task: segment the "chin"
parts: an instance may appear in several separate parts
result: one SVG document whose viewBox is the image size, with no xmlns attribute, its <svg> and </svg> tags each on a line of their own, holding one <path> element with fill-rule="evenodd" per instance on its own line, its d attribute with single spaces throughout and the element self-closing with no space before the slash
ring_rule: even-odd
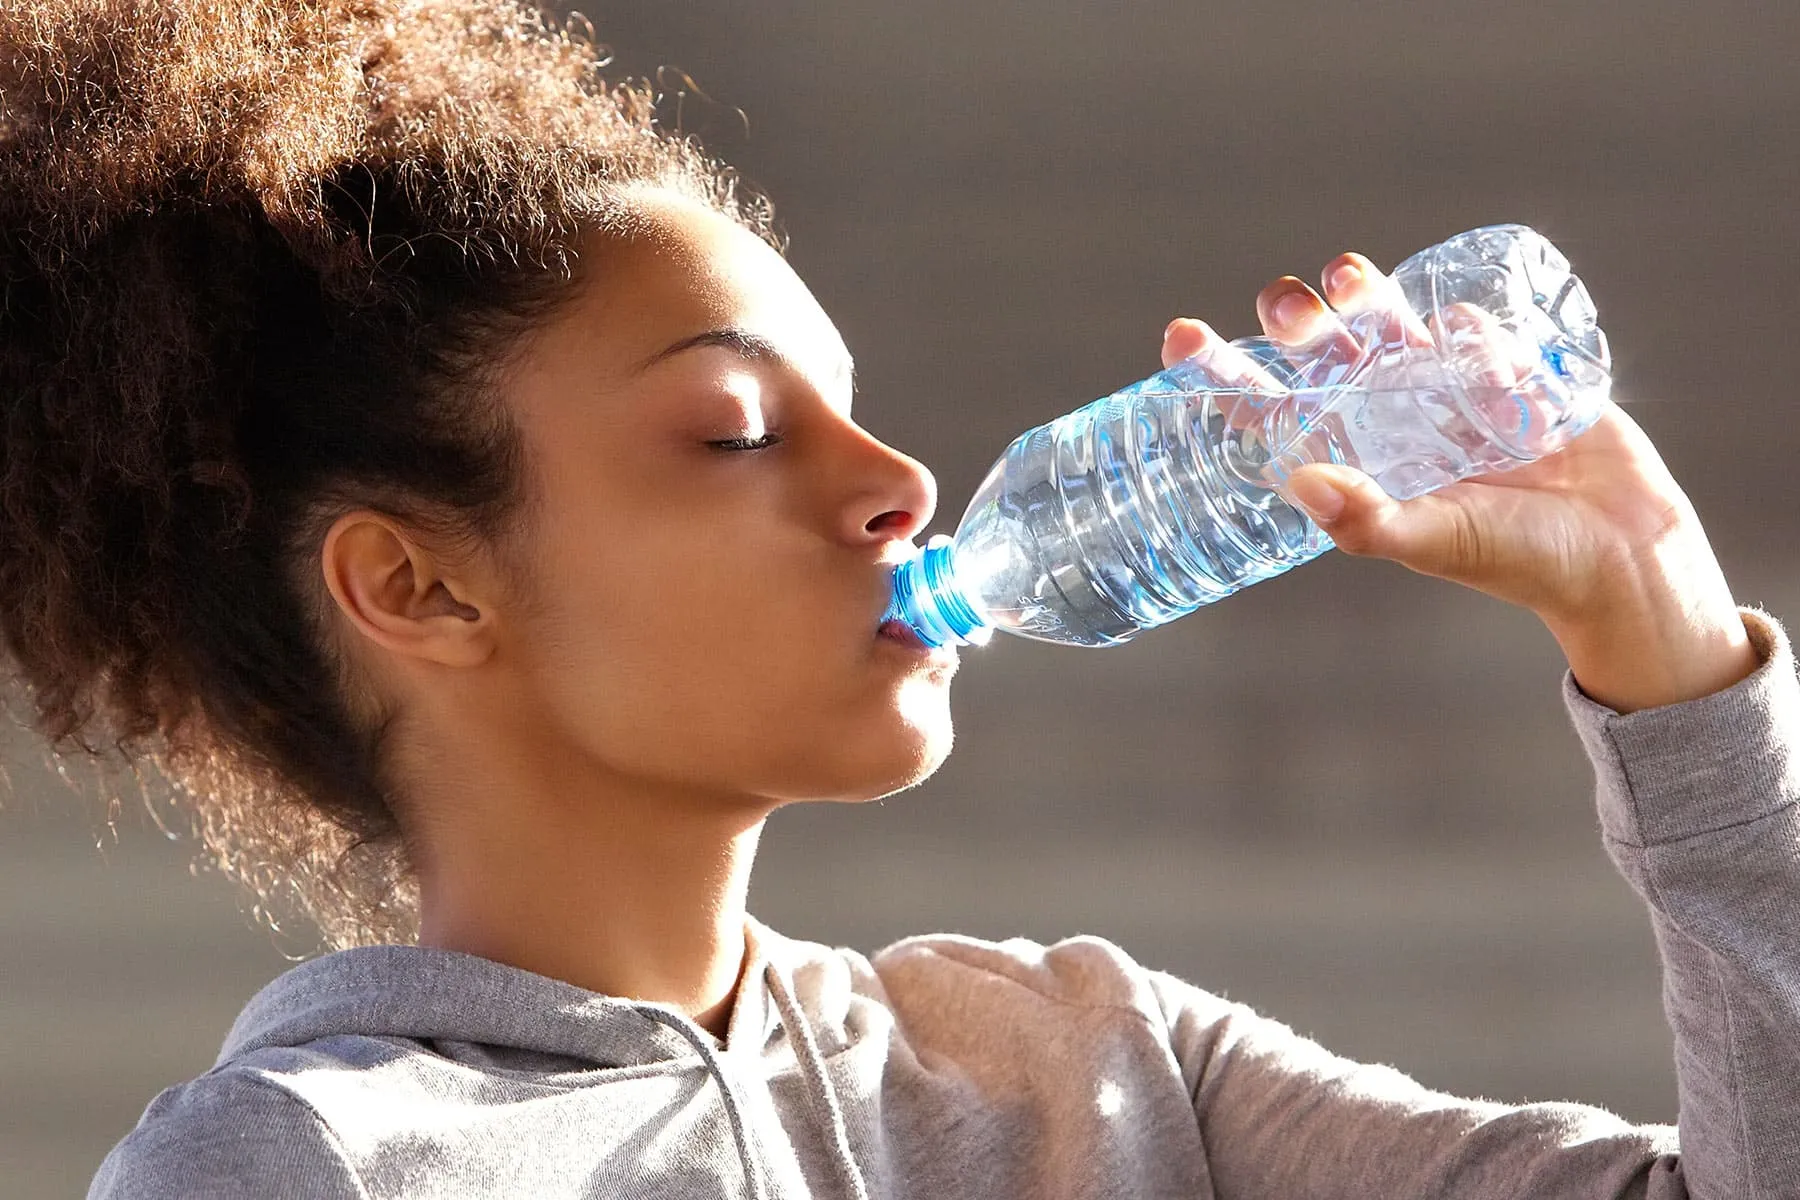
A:
<svg viewBox="0 0 1800 1200">
<path fill-rule="evenodd" d="M 947 723 L 940 739 L 935 739 L 923 746 L 896 771 L 892 773 L 886 785 L 869 792 L 865 799 L 876 799 L 908 789 L 922 783 L 938 770 L 949 757 L 953 736 Z"/>
<path fill-rule="evenodd" d="M 833 765 L 836 778 L 812 790 L 818 799 L 857 804 L 898 793 L 924 782 L 944 764 L 953 746 L 953 729 L 946 711 L 939 719 L 927 723 L 907 722 L 889 728 L 879 742 L 867 738 L 853 755 L 848 741 L 843 745 L 846 751 Z"/>
<path fill-rule="evenodd" d="M 905 691 L 900 696 L 898 740 L 903 749 L 902 766 L 892 786 L 878 794 L 885 795 L 921 783 L 943 765 L 952 750 L 954 739 L 954 729 L 946 689 L 934 685 Z"/>
</svg>

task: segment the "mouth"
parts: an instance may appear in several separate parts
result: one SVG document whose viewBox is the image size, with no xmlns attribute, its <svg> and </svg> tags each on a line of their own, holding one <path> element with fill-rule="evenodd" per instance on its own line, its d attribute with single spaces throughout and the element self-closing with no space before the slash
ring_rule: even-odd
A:
<svg viewBox="0 0 1800 1200">
<path fill-rule="evenodd" d="M 953 671 L 959 663 L 956 645 L 931 645 L 904 616 L 895 592 L 896 575 L 902 564 L 891 564 L 886 567 L 886 585 L 881 596 L 884 602 L 873 640 L 878 646 L 885 646 L 891 653 L 884 656 L 931 668 L 934 673 Z"/>
<path fill-rule="evenodd" d="M 932 647 L 927 645 L 907 623 L 897 619 L 890 619 L 882 622 L 878 628 L 875 641 L 885 643 L 905 653 L 910 657 L 936 666 L 947 667 L 954 666 L 958 661 L 956 650 L 949 646 Z"/>
<path fill-rule="evenodd" d="M 881 623 L 877 631 L 877 636 L 915 649 L 922 653 L 930 651 L 932 648 L 926 645 L 909 625 L 899 619 L 888 619 Z"/>
</svg>

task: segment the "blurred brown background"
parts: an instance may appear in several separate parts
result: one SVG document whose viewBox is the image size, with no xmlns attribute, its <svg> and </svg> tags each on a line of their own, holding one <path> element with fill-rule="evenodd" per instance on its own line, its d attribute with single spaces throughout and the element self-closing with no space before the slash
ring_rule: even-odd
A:
<svg viewBox="0 0 1800 1200">
<path fill-rule="evenodd" d="M 1205 316 L 1230 337 L 1255 331 L 1249 302 L 1262 282 L 1357 247 L 1384 265 L 1460 229 L 1499 220 L 1532 223 L 1566 250 L 1596 296 L 1615 347 L 1622 396 L 1694 499 L 1739 596 L 1800 624 L 1790 405 L 1800 366 L 1794 274 L 1800 187 L 1800 10 L 1777 2 L 1376 0 L 1367 3 L 1006 0 L 694 0 L 588 9 L 627 71 L 675 65 L 699 83 L 680 116 L 775 197 L 798 269 L 839 323 L 858 361 L 861 422 L 938 472 L 946 532 L 989 461 L 1013 434 L 1154 370 L 1161 328 L 1176 313 Z M 1110 936 L 1142 959 L 1279 1016 L 1345 1054 L 1396 1064 L 1439 1088 L 1509 1100 L 1579 1098 L 1646 1120 L 1674 1119 L 1673 1078 L 1647 921 L 1600 851 L 1587 766 L 1559 705 L 1557 647 L 1528 614 L 1387 564 L 1330 556 L 1112 652 L 1064 650 L 1004 639 L 967 657 L 957 686 L 958 752 L 928 785 L 871 807 L 788 811 L 772 820 L 752 900 L 758 915 L 788 932 L 870 949 L 907 932 Z M 16 1198 L 73 1195 L 158 1089 L 205 1070 L 239 1005 L 309 942 L 260 930 L 224 881 L 186 871 L 193 854 L 128 810 L 114 841 L 94 804 L 71 796 L 19 733 L 5 743 L 13 791 L 0 810 L 0 1188 Z"/>
</svg>

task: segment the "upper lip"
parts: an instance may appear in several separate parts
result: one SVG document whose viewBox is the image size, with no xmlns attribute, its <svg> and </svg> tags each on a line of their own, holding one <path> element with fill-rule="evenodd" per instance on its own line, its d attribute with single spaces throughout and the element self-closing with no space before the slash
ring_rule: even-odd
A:
<svg viewBox="0 0 1800 1200">
<path fill-rule="evenodd" d="M 891 618 L 890 611 L 892 606 L 894 577 L 895 573 L 910 557 L 919 553 L 918 547 L 907 545 L 907 556 L 883 560 L 880 565 L 880 606 L 877 612 L 877 632 Z"/>
</svg>

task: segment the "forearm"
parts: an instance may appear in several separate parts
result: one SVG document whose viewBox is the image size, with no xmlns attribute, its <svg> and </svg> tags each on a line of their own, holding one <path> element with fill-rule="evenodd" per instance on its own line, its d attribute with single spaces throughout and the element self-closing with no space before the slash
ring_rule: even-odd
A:
<svg viewBox="0 0 1800 1200">
<path fill-rule="evenodd" d="M 1664 965 L 1666 1008 L 1676 1040 L 1683 1171 L 1693 1196 L 1756 1199 L 1800 1195 L 1800 1142 L 1792 1123 L 1800 1104 L 1800 906 L 1800 686 L 1781 628 L 1763 615 L 1733 613 L 1751 645 L 1752 669 L 1745 678 L 1686 703 L 1619 716 L 1596 704 L 1573 669 L 1564 698 L 1596 769 L 1599 812 L 1609 854 L 1651 910 Z"/>
<path fill-rule="evenodd" d="M 1622 715 L 1593 701 L 1566 676 L 1563 697 L 1597 774 L 1599 809 L 1609 852 L 1650 908 L 1662 953 L 1680 1089 L 1680 1130 L 1632 1124 L 1602 1110 L 1576 1104 L 1506 1105 L 1442 1096 L 1390 1069 L 1340 1059 L 1278 1023 L 1159 976 L 1175 1052 L 1193 1096 L 1218 1194 L 1272 1200 L 1358 1196 L 1500 1199 L 1639 1196 L 1652 1200 L 1781 1200 L 1800 1195 L 1800 1145 L 1792 1115 L 1800 1110 L 1800 834 L 1800 686 L 1783 632 L 1766 616 L 1732 610 L 1756 663 L 1747 677 L 1698 699 Z"/>
</svg>

